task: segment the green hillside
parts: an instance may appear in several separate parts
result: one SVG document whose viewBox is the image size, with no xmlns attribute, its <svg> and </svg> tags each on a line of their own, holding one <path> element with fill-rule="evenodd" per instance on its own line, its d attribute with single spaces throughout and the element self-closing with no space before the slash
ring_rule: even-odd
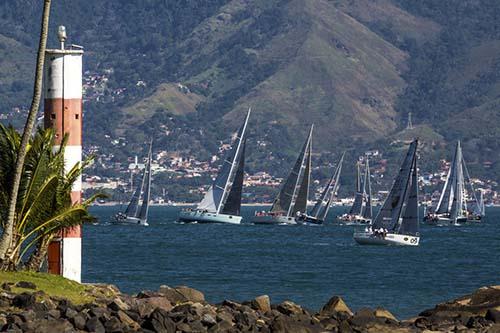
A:
<svg viewBox="0 0 500 333">
<path fill-rule="evenodd" d="M 249 167 L 251 171 L 268 170 L 282 176 L 306 134 L 309 124 L 315 123 L 314 149 L 323 152 L 322 159 L 333 160 L 344 150 L 349 150 L 349 161 L 366 149 L 377 148 L 393 156 L 390 143 L 415 134 L 420 136 L 430 157 L 449 157 L 455 140 L 461 139 L 473 173 L 497 179 L 500 172 L 499 144 L 500 140 L 500 33 L 497 18 L 500 13 L 500 3 L 494 0 L 476 1 L 469 0 L 423 1 L 397 0 L 268 0 L 246 1 L 237 0 L 175 1 L 148 0 L 133 2 L 87 0 L 53 1 L 52 31 L 60 24 L 66 25 L 72 42 L 85 46 L 85 69 L 89 75 L 106 75 L 107 82 L 99 88 L 104 91 L 99 100 L 92 97 L 94 87 L 89 88 L 85 105 L 85 145 L 98 145 L 103 152 L 112 152 L 116 161 L 120 162 L 140 149 L 148 137 L 155 136 L 156 147 L 193 153 L 201 159 L 207 158 L 216 151 L 219 140 L 225 139 L 241 120 L 246 109 L 251 106 L 254 111 L 251 120 L 251 139 L 266 144 L 249 146 Z M 6 114 L 14 107 L 26 107 L 29 103 L 34 57 L 41 3 L 36 5 L 27 0 L 7 0 L 0 3 L 0 97 L 0 112 Z M 413 133 L 403 132 L 410 111 L 418 130 Z M 122 136 L 128 145 L 116 147 L 110 141 Z M 481 166 L 484 161 L 493 162 L 492 167 L 486 170 Z M 436 166 L 424 159 L 424 168 Z M 53 33 L 49 44 L 57 45 Z"/>
</svg>

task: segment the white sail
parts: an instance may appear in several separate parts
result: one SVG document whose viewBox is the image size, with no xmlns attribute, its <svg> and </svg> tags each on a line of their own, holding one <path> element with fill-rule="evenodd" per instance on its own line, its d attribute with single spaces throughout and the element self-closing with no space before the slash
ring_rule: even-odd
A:
<svg viewBox="0 0 500 333">
<path fill-rule="evenodd" d="M 222 166 L 217 176 L 212 185 L 205 195 L 202 201 L 198 205 L 197 209 L 219 214 L 224 207 L 224 206 L 232 186 L 242 153 L 242 143 L 245 140 L 246 130 L 251 110 L 249 109 L 244 123 L 238 132 L 236 139 L 231 148 L 227 153 Z"/>
</svg>

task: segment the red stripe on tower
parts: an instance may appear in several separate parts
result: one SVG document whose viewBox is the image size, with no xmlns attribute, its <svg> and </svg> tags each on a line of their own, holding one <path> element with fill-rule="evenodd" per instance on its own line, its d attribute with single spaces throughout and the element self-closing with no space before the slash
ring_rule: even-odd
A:
<svg viewBox="0 0 500 333">
<path fill-rule="evenodd" d="M 81 162 L 82 154 L 82 59 L 83 51 L 79 49 L 64 49 L 64 43 L 66 36 L 65 29 L 61 26 L 58 34 L 61 45 L 61 49 L 50 49 L 46 50 L 44 81 L 45 104 L 44 113 L 44 124 L 46 128 L 54 128 L 56 135 L 56 144 L 53 149 L 58 149 L 64 135 L 68 135 L 68 141 L 65 151 L 65 169 L 67 173 L 76 163 Z M 67 228 L 49 245 L 48 258 L 49 272 L 62 275 L 67 278 L 81 282 L 81 227 Z M 81 202 L 81 191 L 82 187 L 81 176 L 73 186 L 71 196 L 73 202 Z"/>
</svg>

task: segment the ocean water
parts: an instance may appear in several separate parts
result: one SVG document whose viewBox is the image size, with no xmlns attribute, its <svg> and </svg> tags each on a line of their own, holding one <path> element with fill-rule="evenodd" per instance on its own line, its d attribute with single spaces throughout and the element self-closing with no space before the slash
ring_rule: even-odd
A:
<svg viewBox="0 0 500 333">
<path fill-rule="evenodd" d="M 482 224 L 457 227 L 421 227 L 421 242 L 419 247 L 393 247 L 359 246 L 352 240 L 353 227 L 332 224 L 334 216 L 344 212 L 345 208 L 333 207 L 326 224 L 321 226 L 287 226 L 182 224 L 175 222 L 180 207 L 151 207 L 148 227 L 109 225 L 110 217 L 121 207 L 93 207 L 92 212 L 99 220 L 99 225 L 85 225 L 83 235 L 83 282 L 115 283 L 123 292 L 135 293 L 145 289 L 156 290 L 162 284 L 173 286 L 185 285 L 201 290 L 209 302 L 219 302 L 225 299 L 240 301 L 249 300 L 259 295 L 268 294 L 273 303 L 290 300 L 316 311 L 334 295 L 341 295 L 352 309 L 381 306 L 387 308 L 401 319 L 413 316 L 437 303 L 468 293 L 481 286 L 500 284 L 500 208 L 489 208 Z M 243 215 L 249 218 L 258 207 L 243 207 Z"/>
</svg>

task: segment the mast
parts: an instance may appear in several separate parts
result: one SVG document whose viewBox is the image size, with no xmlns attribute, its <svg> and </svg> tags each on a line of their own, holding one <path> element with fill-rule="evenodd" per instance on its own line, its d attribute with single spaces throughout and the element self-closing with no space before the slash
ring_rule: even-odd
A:
<svg viewBox="0 0 500 333">
<path fill-rule="evenodd" d="M 148 155 L 148 160 L 147 164 L 145 168 L 145 172 L 144 176 L 146 179 L 144 183 L 145 183 L 145 188 L 143 192 L 143 200 L 141 208 L 139 213 L 137 217 L 141 219 L 147 219 L 149 207 L 150 200 L 151 180 L 151 173 L 152 151 L 152 141 L 151 139 Z"/>
</svg>

